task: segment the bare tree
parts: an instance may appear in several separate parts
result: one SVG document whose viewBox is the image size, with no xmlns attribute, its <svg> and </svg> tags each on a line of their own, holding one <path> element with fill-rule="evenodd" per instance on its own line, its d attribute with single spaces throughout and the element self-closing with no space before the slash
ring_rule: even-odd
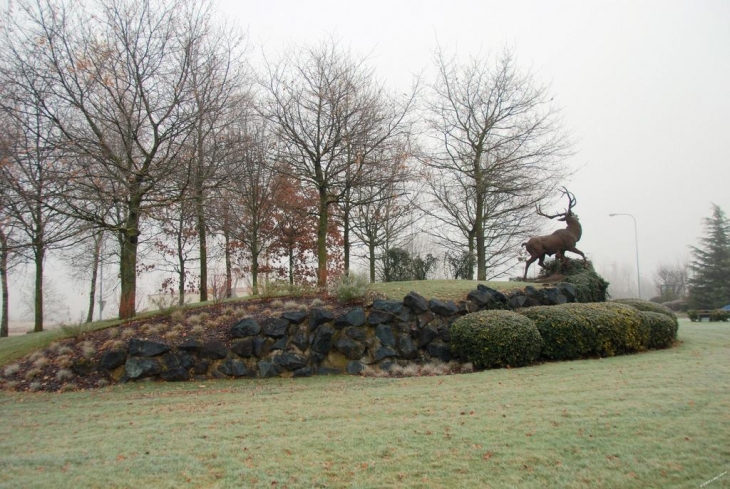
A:
<svg viewBox="0 0 730 489">
<path fill-rule="evenodd" d="M 662 302 L 673 301 L 685 297 L 687 292 L 688 278 L 688 271 L 689 265 L 685 262 L 678 262 L 674 264 L 661 264 L 657 267 L 654 278 L 654 283 L 658 294 Z"/>
<path fill-rule="evenodd" d="M 65 184 L 60 175 L 65 164 L 60 153 L 53 143 L 53 129 L 39 113 L 39 99 L 27 99 L 20 103 L 11 104 L 1 103 L 5 128 L 13 135 L 8 141 L 5 165 L 0 166 L 0 177 L 5 183 L 6 200 L 5 205 L 5 215 L 14 223 L 17 252 L 33 264 L 35 270 L 34 285 L 34 331 L 39 332 L 43 330 L 44 307 L 44 265 L 48 252 L 68 243 L 68 239 L 78 231 L 69 216 L 58 211 L 58 195 L 64 191 Z"/>
<path fill-rule="evenodd" d="M 354 234 L 366 248 L 365 256 L 369 265 L 369 276 L 372 284 L 376 279 L 376 268 L 380 257 L 386 255 L 389 249 L 403 246 L 412 236 L 407 232 L 412 225 L 415 206 L 413 202 L 415 195 L 413 183 L 413 174 L 408 163 L 409 153 L 404 146 L 390 146 L 372 153 L 371 157 L 378 161 L 377 169 L 381 174 L 379 178 L 374 179 L 374 184 L 357 188 L 351 201 L 358 204 L 353 206 L 349 221 Z"/>
<path fill-rule="evenodd" d="M 114 233 L 119 241 L 121 292 L 119 316 L 127 319 L 135 313 L 137 251 L 142 222 L 152 208 L 169 203 L 178 158 L 187 150 L 190 134 L 196 120 L 194 94 L 190 86 L 192 45 L 205 32 L 207 17 L 199 17 L 209 2 L 192 4 L 183 0 L 156 1 L 101 0 L 93 6 L 50 0 L 37 0 L 35 4 L 23 6 L 12 20 L 10 35 L 5 36 L 3 50 L 9 71 L 2 81 L 16 97 L 38 99 L 41 117 L 53 127 L 56 147 L 62 148 L 67 162 L 65 212 Z M 109 208 L 110 212 L 99 213 L 99 208 Z"/>
<path fill-rule="evenodd" d="M 487 263 L 503 262 L 508 254 L 514 254 L 522 237 L 533 231 L 530 220 L 535 204 L 544 199 L 566 173 L 560 160 L 567 155 L 569 143 L 560 125 L 559 111 L 553 105 L 547 87 L 538 85 L 531 73 L 522 73 L 517 69 L 513 53 L 506 49 L 495 61 L 485 57 L 474 58 L 460 65 L 454 57 L 449 58 L 440 50 L 434 55 L 438 76 L 431 88 L 428 110 L 428 130 L 432 143 L 423 157 L 433 206 L 428 213 L 440 222 L 440 227 L 447 226 L 461 234 L 461 240 L 449 232 L 440 235 L 447 241 L 456 241 L 465 251 L 476 255 L 478 280 L 487 279 Z"/>
<path fill-rule="evenodd" d="M 190 79 L 196 116 L 193 130 L 189 173 L 191 188 L 190 197 L 194 205 L 195 223 L 198 235 L 199 249 L 200 301 L 207 301 L 208 278 L 207 217 L 209 212 L 208 197 L 224 184 L 230 177 L 227 158 L 228 153 L 235 149 L 226 143 L 226 136 L 230 127 L 246 117 L 250 98 L 242 58 L 246 46 L 245 39 L 236 29 L 215 25 L 208 20 L 211 14 L 209 2 L 205 10 L 189 18 L 189 22 L 202 24 L 199 36 L 190 47 L 191 59 L 191 70 Z M 195 30 L 194 24 L 190 29 Z"/>
<path fill-rule="evenodd" d="M 230 193 L 234 211 L 230 216 L 233 220 L 233 236 L 243 246 L 251 263 L 250 269 L 253 295 L 258 295 L 258 279 L 261 256 L 275 237 L 274 223 L 275 201 L 282 180 L 275 168 L 275 148 L 270 130 L 264 121 L 253 119 L 241 127 L 237 133 L 231 136 L 236 149 L 231 156 L 230 167 L 235 170 L 232 179 L 233 193 Z"/>
<path fill-rule="evenodd" d="M 317 234 L 318 286 L 323 287 L 327 281 L 327 233 L 331 206 L 340 202 L 348 189 L 362 184 L 371 176 L 369 154 L 403 128 L 404 118 L 413 101 L 413 97 L 397 102 L 388 97 L 384 87 L 376 81 L 372 71 L 366 67 L 364 59 L 356 59 L 349 52 L 339 49 L 335 41 L 331 40 L 315 46 L 291 50 L 280 63 L 268 66 L 267 78 L 261 81 L 267 97 L 264 113 L 275 125 L 280 142 L 280 154 L 284 165 L 282 172 L 291 177 L 300 179 L 316 190 L 319 197 Z"/>
</svg>

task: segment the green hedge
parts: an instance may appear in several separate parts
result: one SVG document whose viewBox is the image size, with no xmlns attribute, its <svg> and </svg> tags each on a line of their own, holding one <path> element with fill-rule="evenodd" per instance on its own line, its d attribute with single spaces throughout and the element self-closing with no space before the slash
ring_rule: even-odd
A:
<svg viewBox="0 0 730 489">
<path fill-rule="evenodd" d="M 572 303 L 554 306 L 540 306 L 521 310 L 520 313 L 533 320 L 544 341 L 542 352 L 543 359 L 561 360 L 595 356 L 611 356 L 645 350 L 651 333 L 648 325 L 642 321 L 638 311 L 629 306 L 613 303 Z"/>
<path fill-rule="evenodd" d="M 517 367 L 529 365 L 535 362 L 539 357 L 543 341 L 538 330 L 533 322 L 525 316 L 510 311 L 494 310 L 486 310 L 463 316 L 455 321 L 450 329 L 450 347 L 453 354 L 463 360 L 473 363 L 476 368 L 509 367 Z"/>
<path fill-rule="evenodd" d="M 623 299 L 613 299 L 611 302 L 628 305 L 640 311 L 659 313 L 668 316 L 675 322 L 677 322 L 676 316 L 672 310 L 662 304 L 635 298 L 625 298 Z"/>
<path fill-rule="evenodd" d="M 648 348 L 656 349 L 667 348 L 672 346 L 677 337 L 678 325 L 676 319 L 671 318 L 664 314 L 655 312 L 643 311 L 639 311 L 639 315 L 641 319 L 648 327 L 650 332 L 647 344 Z"/>
<path fill-rule="evenodd" d="M 541 356 L 546 359 L 553 360 L 572 360 L 594 355 L 597 343 L 596 332 L 587 322 L 577 315 L 569 308 L 557 306 L 538 306 L 520 310 L 520 312 L 534 322 L 544 341 Z"/>
</svg>

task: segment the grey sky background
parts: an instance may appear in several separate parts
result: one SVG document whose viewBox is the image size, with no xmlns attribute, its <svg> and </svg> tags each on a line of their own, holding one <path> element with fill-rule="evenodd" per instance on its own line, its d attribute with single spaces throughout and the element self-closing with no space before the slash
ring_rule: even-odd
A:
<svg viewBox="0 0 730 489">
<path fill-rule="evenodd" d="M 499 51 L 506 45 L 514 48 L 520 68 L 534 71 L 539 80 L 551 83 L 552 92 L 563 111 L 565 125 L 575 138 L 575 155 L 566 162 L 576 172 L 567 185 L 579 200 L 576 207 L 585 231 L 579 246 L 606 274 L 615 265 L 635 273 L 634 225 L 630 217 L 609 217 L 609 213 L 631 213 L 637 220 L 641 273 L 648 285 L 658 264 L 689 259 L 689 248 L 702 233 L 702 218 L 709 216 L 712 201 L 730 213 L 730 46 L 730 1 L 631 1 L 609 2 L 579 1 L 379 1 L 269 0 L 241 2 L 230 0 L 221 2 L 221 12 L 247 30 L 255 58 L 263 53 L 273 58 L 290 43 L 307 44 L 333 35 L 357 53 L 367 55 L 381 78 L 397 87 L 408 88 L 413 73 L 430 74 L 435 44 L 461 57 Z M 546 222 L 546 232 L 558 227 L 558 223 Z"/>
<path fill-rule="evenodd" d="M 367 55 L 379 77 L 394 87 L 409 88 L 414 74 L 422 72 L 427 83 L 432 67 L 432 53 L 437 44 L 465 59 L 480 53 L 496 53 L 505 46 L 513 47 L 520 67 L 534 72 L 538 80 L 551 83 L 551 91 L 563 111 L 565 126 L 575 138 L 574 155 L 566 162 L 575 174 L 566 184 L 579 200 L 576 209 L 585 230 L 579 246 L 594 262 L 598 271 L 616 284 L 618 272 L 628 289 L 635 287 L 634 223 L 627 217 L 609 217 L 608 213 L 630 213 L 637 219 L 639 251 L 645 298 L 652 294 L 650 283 L 657 265 L 689 259 L 689 248 L 703 232 L 701 220 L 709 215 L 713 201 L 730 213 L 730 1 L 677 1 L 448 1 L 220 0 L 220 15 L 247 31 L 254 64 L 265 55 L 274 59 L 290 44 L 308 44 L 334 35 L 356 54 Z M 85 308 L 86 284 L 66 288 L 63 268 L 50 263 L 49 278 L 67 298 L 72 320 Z M 22 314 L 17 292 L 11 302 L 11 318 Z M 546 233 L 558 228 L 558 222 L 546 222 Z M 150 285 L 139 293 L 154 292 Z M 16 291 L 25 285 L 16 281 Z"/>
</svg>

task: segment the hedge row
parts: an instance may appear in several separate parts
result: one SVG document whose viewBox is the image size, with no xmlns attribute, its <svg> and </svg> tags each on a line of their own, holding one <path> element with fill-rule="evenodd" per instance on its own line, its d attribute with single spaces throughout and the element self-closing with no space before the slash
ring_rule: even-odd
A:
<svg viewBox="0 0 730 489">
<path fill-rule="evenodd" d="M 500 311 L 483 311 L 465 316 L 455 321 L 450 330 L 451 349 L 455 356 L 472 363 L 478 368 L 485 368 L 506 366 L 515 367 L 528 365 L 539 360 L 570 360 L 597 356 L 604 357 L 636 352 L 648 349 L 666 348 L 672 345 L 677 336 L 677 322 L 675 316 L 646 310 L 651 306 L 611 303 L 572 303 L 554 306 L 539 306 L 522 309 L 518 312 Z"/>
</svg>

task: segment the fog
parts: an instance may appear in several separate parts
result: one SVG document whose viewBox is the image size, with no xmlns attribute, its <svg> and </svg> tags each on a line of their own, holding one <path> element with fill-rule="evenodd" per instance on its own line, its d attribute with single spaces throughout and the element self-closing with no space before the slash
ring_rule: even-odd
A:
<svg viewBox="0 0 730 489">
<path fill-rule="evenodd" d="M 220 1 L 220 11 L 227 20 L 238 23 L 247 33 L 252 63 L 259 63 L 264 55 L 274 58 L 289 45 L 310 43 L 333 36 L 356 53 L 366 55 L 382 80 L 393 86 L 408 89 L 415 73 L 428 80 L 435 46 L 463 57 L 500 51 L 505 46 L 514 49 L 519 67 L 551 85 L 550 90 L 562 110 L 565 127 L 572 133 L 574 154 L 565 162 L 574 173 L 566 184 L 577 199 L 575 210 L 583 224 L 583 237 L 578 246 L 613 285 L 615 295 L 635 295 L 637 242 L 644 298 L 654 295 L 651 277 L 659 264 L 686 261 L 702 230 L 702 219 L 709 216 L 711 202 L 730 212 L 730 169 L 727 138 L 730 133 L 730 3 L 725 1 L 559 2 L 385 1 L 354 2 L 291 0 Z M 85 306 L 84 287 L 67 285 L 66 273 L 58 263 L 49 268 L 50 279 L 65 299 L 59 308 L 74 321 Z M 15 273 L 11 316 L 17 319 L 23 308 L 18 303 L 25 281 Z M 608 217 L 612 213 L 630 214 L 636 221 L 636 236 L 631 216 Z M 558 228 L 558 223 L 546 221 L 545 232 Z"/>
</svg>

